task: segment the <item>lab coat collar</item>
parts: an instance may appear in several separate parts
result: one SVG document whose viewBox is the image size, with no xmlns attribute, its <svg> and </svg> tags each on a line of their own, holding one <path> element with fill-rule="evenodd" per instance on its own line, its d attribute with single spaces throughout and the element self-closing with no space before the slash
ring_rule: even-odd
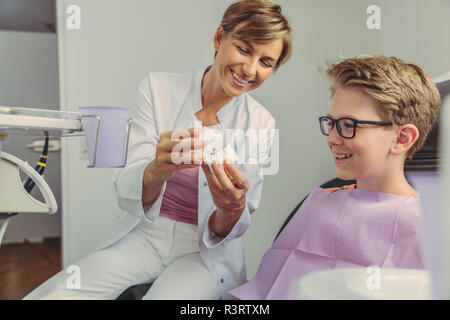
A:
<svg viewBox="0 0 450 320">
<path fill-rule="evenodd" d="M 232 99 L 217 112 L 217 117 L 222 128 L 226 129 L 228 128 L 232 129 L 233 125 L 234 113 L 237 112 L 237 109 L 243 98 L 246 93 Z M 191 98 L 191 107 L 194 118 L 198 121 L 198 120 L 194 114 L 202 109 L 201 87 L 203 76 L 206 71 L 210 66 L 208 66 L 195 72 L 192 84 L 192 90 L 190 90 Z"/>
</svg>

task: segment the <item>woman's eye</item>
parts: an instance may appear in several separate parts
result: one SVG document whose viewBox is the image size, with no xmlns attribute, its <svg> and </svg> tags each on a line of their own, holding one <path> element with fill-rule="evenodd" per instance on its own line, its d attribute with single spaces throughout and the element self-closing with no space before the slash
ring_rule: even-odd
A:
<svg viewBox="0 0 450 320">
<path fill-rule="evenodd" d="M 261 60 L 261 62 L 263 65 L 264 66 L 268 68 L 272 68 L 273 66 L 272 64 L 264 60 Z"/>
<path fill-rule="evenodd" d="M 237 46 L 238 50 L 245 54 L 248 54 L 249 53 L 248 50 L 245 49 L 239 46 Z"/>
</svg>

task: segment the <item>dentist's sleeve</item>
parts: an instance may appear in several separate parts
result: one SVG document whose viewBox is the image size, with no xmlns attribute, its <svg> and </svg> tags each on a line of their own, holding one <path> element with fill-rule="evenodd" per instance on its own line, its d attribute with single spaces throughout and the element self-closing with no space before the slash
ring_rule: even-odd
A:
<svg viewBox="0 0 450 320">
<path fill-rule="evenodd" d="M 132 118 L 126 167 L 116 170 L 113 177 L 113 184 L 116 192 L 118 204 L 120 208 L 137 217 L 143 220 L 153 221 L 158 217 L 160 209 L 163 194 L 166 186 L 165 183 L 157 199 L 152 205 L 143 207 L 142 202 L 142 198 L 143 176 L 146 166 L 154 159 L 156 151 L 156 146 L 159 140 L 159 135 L 155 120 L 155 114 L 152 97 L 150 83 L 150 74 L 141 83 L 139 87 L 137 107 L 130 109 L 130 117 Z"/>
<path fill-rule="evenodd" d="M 251 221 L 251 214 L 258 208 L 260 201 L 262 192 L 263 180 L 263 173 L 262 164 L 267 158 L 272 146 L 273 133 L 275 128 L 275 120 L 271 118 L 266 127 L 270 131 L 271 137 L 270 139 L 260 138 L 258 142 L 259 146 L 250 152 L 250 158 L 258 156 L 258 164 L 246 164 L 243 166 L 238 166 L 241 171 L 244 172 L 247 178 L 250 182 L 250 187 L 246 196 L 246 206 L 241 216 L 227 236 L 223 237 L 216 236 L 209 228 L 209 220 L 216 208 L 211 212 L 207 220 L 203 236 L 203 242 L 207 248 L 212 248 L 221 244 L 222 242 L 232 240 L 241 237 L 246 231 L 250 225 Z"/>
</svg>

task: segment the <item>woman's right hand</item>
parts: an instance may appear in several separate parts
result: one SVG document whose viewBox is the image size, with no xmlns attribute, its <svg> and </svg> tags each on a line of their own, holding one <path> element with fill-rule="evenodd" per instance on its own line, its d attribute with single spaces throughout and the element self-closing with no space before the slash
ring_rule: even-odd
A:
<svg viewBox="0 0 450 320">
<path fill-rule="evenodd" d="M 156 153 L 155 158 L 146 168 L 157 180 L 164 181 L 171 178 L 177 170 L 198 167 L 202 164 L 202 152 L 203 143 L 201 139 L 201 128 L 191 128 L 187 129 L 178 129 L 171 131 L 163 132 L 160 136 L 159 142 L 156 147 Z"/>
<path fill-rule="evenodd" d="M 202 131 L 201 128 L 191 128 L 187 129 L 177 129 L 172 131 L 164 132 L 160 135 L 159 142 L 156 147 L 155 159 L 148 164 L 144 171 L 142 200 L 144 205 L 152 204 L 157 198 L 165 181 L 173 176 L 177 170 L 199 167 L 202 163 L 202 154 L 203 142 L 201 138 Z"/>
</svg>

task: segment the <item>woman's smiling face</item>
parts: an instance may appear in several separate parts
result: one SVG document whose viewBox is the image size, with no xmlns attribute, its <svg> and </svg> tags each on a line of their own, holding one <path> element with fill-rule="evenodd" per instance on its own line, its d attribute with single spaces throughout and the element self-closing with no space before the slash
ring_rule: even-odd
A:
<svg viewBox="0 0 450 320">
<path fill-rule="evenodd" d="M 336 176 L 345 180 L 371 181 L 378 179 L 391 170 L 389 160 L 390 149 L 395 140 L 395 131 L 392 126 L 384 127 L 376 125 L 358 124 L 355 137 L 351 139 L 347 139 L 343 138 L 339 135 L 335 126 L 332 130 L 327 138 L 327 143 L 332 153 L 336 168 Z M 328 116 L 333 119 L 337 119 L 346 117 L 358 120 L 383 121 L 379 109 L 378 103 L 364 92 L 362 89 L 354 87 L 338 87 L 334 94 Z"/>
<path fill-rule="evenodd" d="M 249 42 L 235 38 L 231 35 L 224 33 L 220 26 L 215 37 L 214 47 L 217 53 L 214 63 L 214 67 L 216 74 L 216 78 L 220 82 L 223 92 L 230 97 L 234 97 L 240 95 L 245 92 L 258 88 L 268 77 L 274 69 L 283 49 L 283 43 L 281 39 L 271 41 L 262 43 L 256 42 Z"/>
</svg>

